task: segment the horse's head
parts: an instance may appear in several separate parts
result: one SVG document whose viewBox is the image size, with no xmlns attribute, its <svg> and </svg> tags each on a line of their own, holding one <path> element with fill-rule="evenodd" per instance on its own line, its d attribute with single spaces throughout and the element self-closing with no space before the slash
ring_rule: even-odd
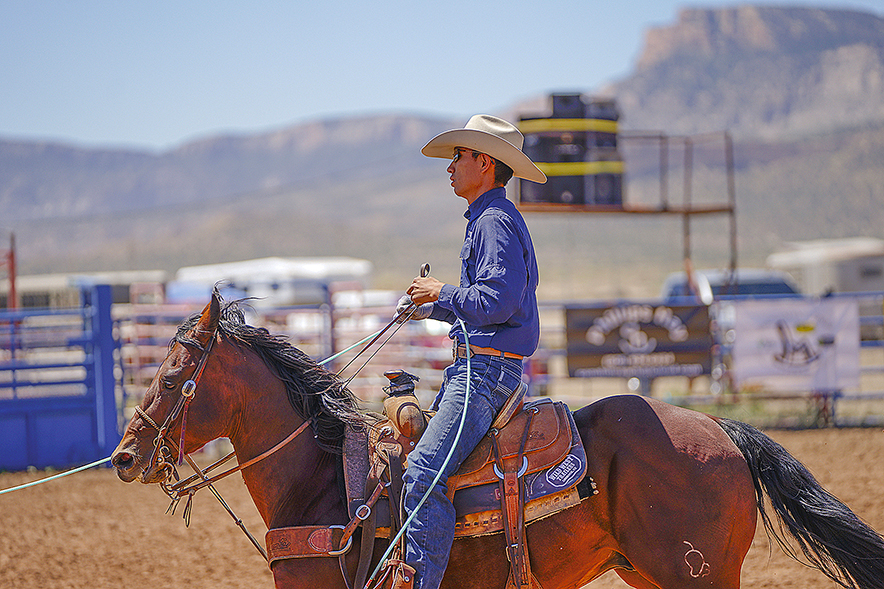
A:
<svg viewBox="0 0 884 589">
<path fill-rule="evenodd" d="M 112 463 L 123 481 L 130 482 L 138 478 L 144 483 L 160 483 L 168 478 L 181 451 L 188 453 L 195 451 L 211 440 L 224 435 L 221 427 L 230 408 L 224 399 L 219 399 L 209 373 L 223 364 L 218 352 L 211 352 L 218 337 L 218 327 L 221 311 L 220 300 L 216 292 L 192 327 L 180 330 L 170 346 L 169 352 L 146 392 L 144 398 L 129 423 L 122 439 L 112 456 Z M 179 449 L 182 439 L 184 448 Z"/>
</svg>

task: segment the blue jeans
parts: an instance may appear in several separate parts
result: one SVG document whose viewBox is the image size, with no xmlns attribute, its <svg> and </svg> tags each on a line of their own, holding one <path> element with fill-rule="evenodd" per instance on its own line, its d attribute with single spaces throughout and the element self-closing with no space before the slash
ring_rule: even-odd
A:
<svg viewBox="0 0 884 589">
<path fill-rule="evenodd" d="M 466 421 L 455 449 L 438 482 L 405 531 L 406 546 L 405 561 L 416 569 L 414 589 L 437 589 L 440 585 L 447 565 L 455 529 L 455 513 L 453 505 L 446 496 L 448 477 L 456 471 L 488 431 L 495 417 L 508 398 L 521 384 L 522 361 L 481 355 L 470 358 L 470 387 Z M 420 440 L 408 457 L 408 466 L 404 475 L 406 512 L 410 515 L 429 488 L 452 448 L 462 417 L 467 377 L 467 359 L 458 359 L 445 369 L 442 386 L 434 405 L 437 412 L 430 420 Z"/>
</svg>

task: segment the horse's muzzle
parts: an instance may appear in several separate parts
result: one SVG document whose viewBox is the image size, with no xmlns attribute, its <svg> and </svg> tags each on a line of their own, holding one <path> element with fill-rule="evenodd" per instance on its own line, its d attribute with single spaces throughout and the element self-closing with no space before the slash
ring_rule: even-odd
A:
<svg viewBox="0 0 884 589">
<path fill-rule="evenodd" d="M 123 450 L 116 450 L 112 456 L 111 462 L 115 469 L 118 477 L 123 481 L 128 483 L 134 481 L 140 473 L 140 469 L 138 463 L 134 454 Z"/>
<path fill-rule="evenodd" d="M 166 469 L 156 464 L 145 464 L 146 460 L 142 458 L 141 454 L 131 448 L 118 448 L 112 455 L 111 462 L 115 469 L 119 478 L 123 481 L 128 483 L 138 479 L 145 484 L 150 484 L 163 482 L 169 475 Z"/>
</svg>

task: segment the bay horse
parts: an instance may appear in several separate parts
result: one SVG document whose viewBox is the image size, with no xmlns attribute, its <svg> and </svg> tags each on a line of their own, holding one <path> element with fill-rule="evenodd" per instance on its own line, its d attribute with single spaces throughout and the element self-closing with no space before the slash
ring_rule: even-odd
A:
<svg viewBox="0 0 884 589">
<path fill-rule="evenodd" d="M 758 513 L 769 531 L 794 558 L 800 555 L 840 586 L 863 589 L 884 588 L 884 539 L 823 488 L 807 469 L 778 444 L 753 427 L 632 394 L 601 399 L 573 413 L 587 455 L 587 476 L 593 476 L 598 493 L 571 507 L 526 526 L 532 571 L 544 589 L 577 588 L 612 569 L 629 585 L 638 589 L 739 588 L 741 565 L 754 537 Z M 179 433 L 184 453 L 192 453 L 213 439 L 226 436 L 232 442 L 248 491 L 268 529 L 307 525 L 344 525 L 350 520 L 345 498 L 340 490 L 341 448 L 345 425 L 365 418 L 356 399 L 338 378 L 282 338 L 247 324 L 237 303 L 224 303 L 216 292 L 204 310 L 181 325 L 166 356 L 111 459 L 119 477 L 125 482 L 164 483 L 169 470 L 154 456 L 158 429 Z M 509 572 L 502 533 L 455 540 L 442 587 L 504 588 Z M 347 588 L 337 558 L 299 558 L 279 561 L 271 566 L 276 588 Z M 359 550 L 350 550 L 343 563 L 353 579 Z M 374 567 L 389 541 L 374 540 Z M 291 436 L 304 428 L 313 435 Z M 185 411 L 174 411 L 186 398 Z"/>
</svg>

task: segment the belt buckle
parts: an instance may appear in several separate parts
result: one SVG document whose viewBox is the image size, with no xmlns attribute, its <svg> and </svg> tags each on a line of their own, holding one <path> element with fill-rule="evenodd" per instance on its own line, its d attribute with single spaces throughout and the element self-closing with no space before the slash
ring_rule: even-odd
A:
<svg viewBox="0 0 884 589">
<path fill-rule="evenodd" d="M 462 357 L 467 358 L 472 358 L 476 355 L 474 351 L 463 344 L 456 341 L 453 347 L 453 358 L 456 362 L 457 359 Z M 463 354 L 462 356 L 459 349 L 463 348 Z M 467 352 L 469 355 L 467 356 Z"/>
</svg>

